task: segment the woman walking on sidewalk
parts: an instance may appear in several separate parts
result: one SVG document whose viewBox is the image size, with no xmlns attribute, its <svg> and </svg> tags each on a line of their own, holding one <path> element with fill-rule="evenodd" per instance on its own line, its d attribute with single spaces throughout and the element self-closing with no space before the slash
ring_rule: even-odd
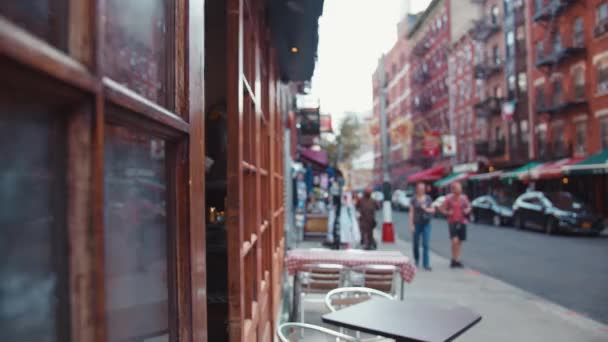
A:
<svg viewBox="0 0 608 342">
<path fill-rule="evenodd" d="M 431 225 L 430 227 L 431 215 L 436 211 L 432 206 L 432 200 L 430 196 L 426 194 L 426 187 L 424 183 L 421 182 L 416 185 L 416 193 L 411 206 L 410 204 L 409 223 L 410 229 L 413 234 L 413 252 L 416 265 L 419 266 L 419 255 L 420 239 L 422 238 L 422 260 L 424 269 L 431 271 L 429 256 L 429 244 Z"/>
</svg>

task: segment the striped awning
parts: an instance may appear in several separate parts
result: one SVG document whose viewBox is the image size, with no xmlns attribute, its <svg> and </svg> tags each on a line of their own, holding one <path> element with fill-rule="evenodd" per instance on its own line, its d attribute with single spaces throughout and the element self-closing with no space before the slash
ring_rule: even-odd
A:
<svg viewBox="0 0 608 342">
<path fill-rule="evenodd" d="M 469 178 L 472 181 L 485 181 L 498 178 L 502 175 L 503 171 L 494 171 L 494 172 L 478 174 L 474 175 Z"/>
<path fill-rule="evenodd" d="M 606 149 L 586 159 L 572 165 L 564 167 L 565 174 L 608 174 L 608 149 Z"/>
<path fill-rule="evenodd" d="M 565 171 L 565 167 L 576 163 L 582 160 L 582 158 L 565 158 L 560 160 L 546 163 L 526 173 L 523 173 L 520 177 L 521 180 L 532 180 L 547 179 L 558 178 L 563 176 Z"/>
<path fill-rule="evenodd" d="M 499 177 L 504 180 L 521 179 L 522 175 L 527 174 L 525 173 L 530 173 L 535 169 L 541 166 L 542 164 L 538 162 L 530 162 L 530 163 L 508 172 L 505 172 Z"/>
<path fill-rule="evenodd" d="M 473 174 L 474 173 L 453 173 L 439 180 L 434 183 L 434 186 L 439 187 L 445 187 L 455 182 L 459 182 L 464 181 L 470 178 Z"/>
</svg>

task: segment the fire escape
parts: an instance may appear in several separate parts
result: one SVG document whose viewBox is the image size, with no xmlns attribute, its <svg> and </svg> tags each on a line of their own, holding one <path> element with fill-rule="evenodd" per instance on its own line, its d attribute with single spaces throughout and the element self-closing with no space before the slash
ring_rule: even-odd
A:
<svg viewBox="0 0 608 342">
<path fill-rule="evenodd" d="M 557 20 L 565 11 L 575 4 L 584 2 L 577 0 L 550 0 L 545 6 L 536 8 L 536 13 L 533 17 L 534 21 L 546 27 L 546 34 L 543 40 L 551 46 L 549 53 L 542 50 L 537 51 L 536 68 L 542 70 L 551 77 L 555 74 L 559 67 L 571 61 L 585 56 L 587 52 L 583 31 L 574 32 L 571 43 L 566 45 L 562 42 L 562 38 L 559 31 Z M 584 84 L 574 86 L 571 94 L 565 94 L 563 88 L 563 82 L 559 79 L 553 82 L 551 96 L 541 102 L 537 103 L 537 113 L 557 114 L 562 113 L 579 106 L 587 104 L 587 100 L 585 92 Z"/>
</svg>

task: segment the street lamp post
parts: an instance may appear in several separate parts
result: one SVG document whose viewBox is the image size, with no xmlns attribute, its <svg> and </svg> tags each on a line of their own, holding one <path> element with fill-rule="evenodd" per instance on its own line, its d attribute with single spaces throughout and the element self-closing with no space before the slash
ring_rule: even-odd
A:
<svg viewBox="0 0 608 342">
<path fill-rule="evenodd" d="M 383 55 L 380 60 L 380 76 L 380 94 L 379 98 L 380 106 L 380 119 L 381 133 L 382 155 L 383 193 L 384 197 L 383 206 L 383 242 L 394 242 L 394 231 L 392 223 L 392 216 L 390 198 L 391 200 L 390 167 L 389 142 L 388 139 L 388 127 L 387 98 L 388 87 L 385 68 L 385 56 Z M 389 231 L 392 232 L 392 236 L 384 233 Z"/>
</svg>

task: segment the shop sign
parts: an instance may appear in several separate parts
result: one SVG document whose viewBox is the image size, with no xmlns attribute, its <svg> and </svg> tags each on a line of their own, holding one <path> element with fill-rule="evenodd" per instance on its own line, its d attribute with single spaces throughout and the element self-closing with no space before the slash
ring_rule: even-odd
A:
<svg viewBox="0 0 608 342">
<path fill-rule="evenodd" d="M 424 133 L 423 144 L 423 152 L 425 156 L 432 157 L 438 157 L 441 152 L 441 137 L 439 132 L 434 131 Z"/>
<path fill-rule="evenodd" d="M 465 173 L 478 172 L 479 167 L 479 163 L 469 163 L 465 164 L 462 164 L 456 165 L 452 167 L 452 172 L 455 173 Z"/>
<path fill-rule="evenodd" d="M 454 156 L 456 155 L 457 151 L 456 136 L 454 135 L 443 135 L 442 138 L 442 142 L 443 156 L 449 157 Z"/>
</svg>

